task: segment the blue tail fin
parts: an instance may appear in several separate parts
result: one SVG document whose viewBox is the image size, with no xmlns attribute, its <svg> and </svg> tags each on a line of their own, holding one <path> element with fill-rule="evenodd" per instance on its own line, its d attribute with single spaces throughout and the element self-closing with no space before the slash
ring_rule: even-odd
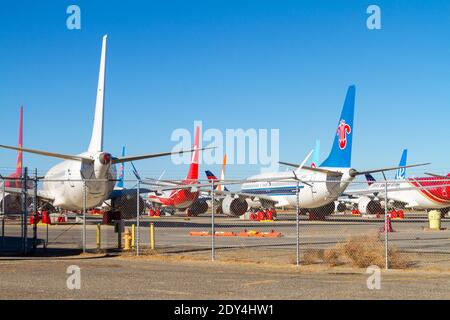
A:
<svg viewBox="0 0 450 320">
<path fill-rule="evenodd" d="M 354 84 L 348 88 L 348 90 L 342 110 L 341 115 L 339 119 L 332 149 L 328 157 L 320 166 L 323 167 L 350 168 L 351 166 L 352 139 L 354 131 L 353 125 L 355 101 L 355 94 L 356 90 Z"/>
<path fill-rule="evenodd" d="M 406 168 L 399 168 L 396 173 L 395 179 L 398 180 L 402 180 L 406 178 Z M 399 166 L 406 166 L 407 160 L 407 149 L 404 149 L 402 154 L 401 159 L 399 163 Z"/>
<path fill-rule="evenodd" d="M 122 188 L 124 187 L 124 163 L 121 163 L 120 165 L 120 169 L 119 180 L 117 184 L 117 187 Z M 125 155 L 125 146 L 123 146 L 122 151 L 122 157 L 126 156 Z"/>
<path fill-rule="evenodd" d="M 319 166 L 320 156 L 320 140 L 316 140 L 316 142 L 314 150 L 313 157 L 311 165 L 313 167 L 317 167 L 318 164 Z"/>
<path fill-rule="evenodd" d="M 365 174 L 366 179 L 369 186 L 370 186 L 377 181 L 375 179 L 371 174 Z"/>
</svg>

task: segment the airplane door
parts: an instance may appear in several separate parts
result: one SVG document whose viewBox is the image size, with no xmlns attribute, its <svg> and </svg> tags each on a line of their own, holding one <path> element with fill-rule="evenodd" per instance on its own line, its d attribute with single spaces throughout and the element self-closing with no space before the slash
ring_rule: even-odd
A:
<svg viewBox="0 0 450 320">
<path fill-rule="evenodd" d="M 72 174 L 70 169 L 71 168 L 67 169 L 67 179 L 70 186 L 71 187 L 75 187 L 74 183 L 72 179 Z"/>
</svg>

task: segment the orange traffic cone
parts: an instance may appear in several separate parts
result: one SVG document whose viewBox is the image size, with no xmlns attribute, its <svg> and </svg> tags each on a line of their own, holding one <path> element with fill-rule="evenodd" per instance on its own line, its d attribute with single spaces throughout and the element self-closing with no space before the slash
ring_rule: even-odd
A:
<svg viewBox="0 0 450 320">
<path fill-rule="evenodd" d="M 390 232 L 395 232 L 393 228 L 392 229 L 391 218 L 390 214 L 387 214 L 386 221 L 385 225 L 383 227 L 382 232 L 386 232 L 386 224 L 387 226 L 387 230 L 388 234 Z"/>
</svg>

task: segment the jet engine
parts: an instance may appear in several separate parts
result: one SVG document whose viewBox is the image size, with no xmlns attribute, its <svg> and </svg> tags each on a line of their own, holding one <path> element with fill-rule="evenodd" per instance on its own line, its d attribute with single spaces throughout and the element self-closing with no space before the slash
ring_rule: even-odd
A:
<svg viewBox="0 0 450 320">
<path fill-rule="evenodd" d="M 238 198 L 234 198 L 231 196 L 227 196 L 223 199 L 222 204 L 222 211 L 224 214 L 236 216 L 240 216 L 247 212 L 248 208 L 248 204 L 246 200 L 244 199 Z"/>
<path fill-rule="evenodd" d="M 112 206 L 114 211 L 120 211 L 122 219 L 129 219 L 136 218 L 137 208 L 137 196 L 134 194 L 124 194 L 119 197 L 112 199 Z M 145 210 L 145 202 L 142 197 L 139 196 L 139 211 L 141 215 Z"/>
<path fill-rule="evenodd" d="M 377 214 L 383 212 L 383 210 L 380 202 L 376 200 L 373 200 L 367 197 L 362 197 L 358 203 L 358 209 L 361 213 L 370 214 Z"/>
<path fill-rule="evenodd" d="M 5 214 L 18 214 L 22 213 L 22 198 L 20 194 L 16 194 L 6 193 L 2 198 L 0 202 L 0 205 L 1 211 L 4 207 Z M 28 202 L 30 202 L 30 198 L 28 198 Z"/>
<path fill-rule="evenodd" d="M 346 209 L 346 204 L 342 202 L 336 201 L 335 202 L 335 212 L 339 212 L 340 213 L 345 211 Z"/>
<path fill-rule="evenodd" d="M 187 214 L 190 215 L 195 216 L 206 213 L 209 207 L 209 206 L 206 200 L 204 199 L 197 199 L 187 210 Z"/>
<path fill-rule="evenodd" d="M 330 215 L 335 212 L 336 206 L 334 202 L 331 202 L 321 207 L 313 208 L 309 208 L 308 210 L 311 218 L 312 217 L 315 219 L 324 219 L 326 215 L 327 216 Z"/>
</svg>

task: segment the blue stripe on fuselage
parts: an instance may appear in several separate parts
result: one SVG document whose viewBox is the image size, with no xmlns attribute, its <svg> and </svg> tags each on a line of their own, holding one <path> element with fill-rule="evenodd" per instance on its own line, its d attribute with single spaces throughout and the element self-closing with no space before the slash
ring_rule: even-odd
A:
<svg viewBox="0 0 450 320">
<path fill-rule="evenodd" d="M 258 188 L 246 189 L 242 189 L 242 192 L 246 193 L 255 194 L 266 194 L 271 196 L 275 196 L 290 195 L 296 194 L 297 186 L 285 186 L 281 187 L 276 187 Z M 299 186 L 299 189 L 301 189 L 305 186 Z"/>
</svg>

